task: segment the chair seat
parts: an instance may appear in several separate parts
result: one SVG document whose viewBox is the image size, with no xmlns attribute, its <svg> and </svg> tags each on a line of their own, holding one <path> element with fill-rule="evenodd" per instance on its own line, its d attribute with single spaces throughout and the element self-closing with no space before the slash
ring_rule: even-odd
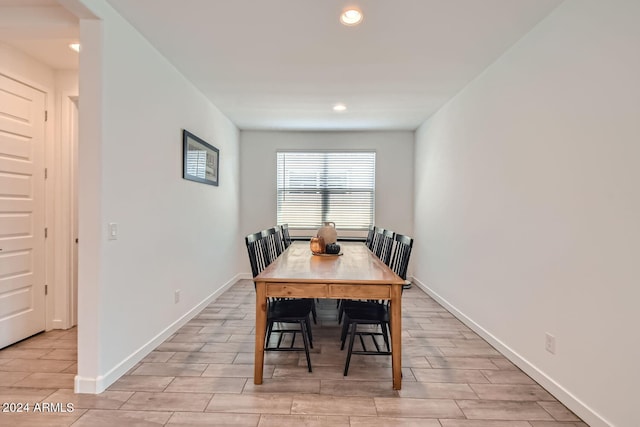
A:
<svg viewBox="0 0 640 427">
<path fill-rule="evenodd" d="M 372 323 L 389 322 L 389 312 L 386 304 L 382 304 L 374 302 L 360 301 L 353 301 L 345 307 L 345 314 L 352 322 L 365 323 L 371 322 Z"/>
<path fill-rule="evenodd" d="M 275 320 L 276 319 L 296 321 L 301 318 L 305 318 L 310 314 L 313 305 L 313 301 L 308 299 L 296 299 L 292 300 L 277 300 L 270 303 L 269 308 L 268 317 Z"/>
<path fill-rule="evenodd" d="M 380 305 L 377 301 L 373 300 L 367 301 L 362 300 L 358 300 L 342 299 L 344 300 L 339 300 L 338 305 L 338 311 L 339 309 L 338 318 L 338 323 L 341 323 L 345 310 L 350 309 L 348 310 L 353 310 L 372 307 L 372 305 Z"/>
<path fill-rule="evenodd" d="M 343 308 L 345 314 L 352 322 L 356 321 L 359 323 L 377 323 L 384 322 L 389 323 L 389 309 L 386 304 L 368 301 L 349 301 Z"/>
</svg>

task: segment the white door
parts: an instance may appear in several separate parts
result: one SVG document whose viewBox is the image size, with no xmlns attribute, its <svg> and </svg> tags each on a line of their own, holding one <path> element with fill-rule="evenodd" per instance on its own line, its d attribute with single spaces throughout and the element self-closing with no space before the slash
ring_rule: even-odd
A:
<svg viewBox="0 0 640 427">
<path fill-rule="evenodd" d="M 45 93 L 0 74 L 0 348 L 4 347 L 41 331 L 45 329 L 44 238 L 44 145 Z"/>
</svg>

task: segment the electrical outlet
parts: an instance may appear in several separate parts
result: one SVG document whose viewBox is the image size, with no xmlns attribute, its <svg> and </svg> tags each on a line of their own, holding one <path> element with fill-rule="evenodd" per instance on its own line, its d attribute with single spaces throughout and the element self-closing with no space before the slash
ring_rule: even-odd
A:
<svg viewBox="0 0 640 427">
<path fill-rule="evenodd" d="M 546 333 L 545 336 L 545 350 L 552 354 L 555 354 L 556 350 L 556 337 L 548 333 Z"/>
<path fill-rule="evenodd" d="M 181 290 L 179 289 L 174 291 L 174 303 L 176 304 L 180 302 L 181 292 Z"/>
</svg>

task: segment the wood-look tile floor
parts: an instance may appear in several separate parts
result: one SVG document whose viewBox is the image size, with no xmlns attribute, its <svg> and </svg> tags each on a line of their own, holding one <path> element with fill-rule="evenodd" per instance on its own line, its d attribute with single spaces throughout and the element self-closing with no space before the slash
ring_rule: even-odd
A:
<svg viewBox="0 0 640 427">
<path fill-rule="evenodd" d="M 73 404 L 74 412 L 0 413 L 0 426 L 196 426 L 408 426 L 433 427 L 586 427 L 583 422 L 482 339 L 416 287 L 405 291 L 403 298 L 403 387 L 401 391 L 392 391 L 390 356 L 353 356 L 348 377 L 342 375 L 346 353 L 340 349 L 335 300 L 321 300 L 318 306 L 319 321 L 314 327 L 313 373 L 308 373 L 304 354 L 296 352 L 268 352 L 265 359 L 264 384 L 253 385 L 253 363 L 255 296 L 253 282 L 244 280 L 236 284 L 100 395 L 77 395 L 73 393 L 73 380 L 76 370 L 76 329 L 44 333 L 0 351 L 0 403 L 26 403 Z"/>
</svg>

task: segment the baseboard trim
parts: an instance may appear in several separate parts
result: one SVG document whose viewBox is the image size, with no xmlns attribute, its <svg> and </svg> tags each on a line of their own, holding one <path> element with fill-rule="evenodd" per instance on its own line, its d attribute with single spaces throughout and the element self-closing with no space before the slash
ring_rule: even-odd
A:
<svg viewBox="0 0 640 427">
<path fill-rule="evenodd" d="M 97 378 L 87 377 L 83 377 L 76 375 L 74 379 L 74 393 L 97 394 L 103 390 L 99 390 L 98 384 L 102 382 L 102 376 Z"/>
<path fill-rule="evenodd" d="M 59 319 L 57 319 L 51 321 L 50 329 L 47 330 L 55 330 L 60 329 L 64 330 L 69 328 L 66 326 L 64 321 Z"/>
<path fill-rule="evenodd" d="M 591 408 L 530 362 L 492 334 L 463 313 L 423 282 L 414 276 L 411 281 L 450 312 L 458 319 L 488 342 L 508 359 L 537 382 L 562 403 L 585 421 L 590 427 L 611 427 L 612 425 Z"/>
<path fill-rule="evenodd" d="M 74 388 L 76 393 L 98 394 L 102 392 L 133 367 L 158 346 L 212 302 L 239 280 L 243 279 L 244 273 L 236 274 L 236 275 L 190 310 L 127 357 L 104 375 L 93 378 L 76 376 L 74 382 Z"/>
</svg>

